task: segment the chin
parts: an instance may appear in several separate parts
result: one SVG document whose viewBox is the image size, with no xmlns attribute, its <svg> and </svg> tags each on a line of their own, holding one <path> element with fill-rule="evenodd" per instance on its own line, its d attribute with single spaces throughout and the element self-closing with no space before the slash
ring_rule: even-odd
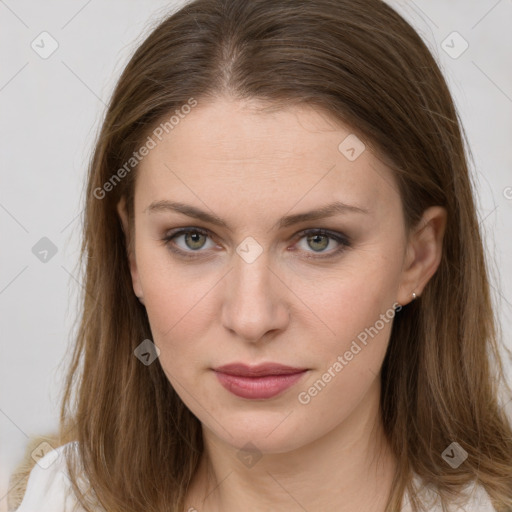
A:
<svg viewBox="0 0 512 512">
<path fill-rule="evenodd" d="M 307 432 L 300 432 L 300 426 L 297 422 L 298 418 L 294 413 L 268 412 L 260 412 L 256 414 L 247 413 L 239 415 L 239 421 L 237 415 L 229 414 L 229 421 L 219 421 L 221 428 L 216 422 L 212 425 L 210 420 L 206 427 L 213 435 L 234 448 L 242 451 L 254 449 L 262 453 L 275 454 L 288 452 L 299 448 L 308 442 L 314 441 L 313 437 L 307 440 Z M 305 421 L 301 421 L 302 425 L 305 425 Z"/>
</svg>

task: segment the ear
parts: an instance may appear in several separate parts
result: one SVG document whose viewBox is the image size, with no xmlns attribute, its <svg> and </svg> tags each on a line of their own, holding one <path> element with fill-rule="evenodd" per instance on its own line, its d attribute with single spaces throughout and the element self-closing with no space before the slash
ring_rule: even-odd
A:
<svg viewBox="0 0 512 512">
<path fill-rule="evenodd" d="M 117 209 L 125 236 L 127 256 L 128 256 L 133 288 L 135 294 L 143 304 L 143 293 L 138 272 L 135 254 L 135 240 L 131 240 L 132 234 L 130 230 L 127 211 L 126 210 L 126 203 L 124 195 L 117 205 Z"/>
<path fill-rule="evenodd" d="M 413 298 L 412 293 L 420 296 L 424 288 L 437 269 L 441 261 L 443 239 L 446 227 L 447 213 L 443 207 L 433 206 L 425 210 L 422 217 L 415 228 L 411 232 L 408 238 L 406 253 L 402 275 L 402 279 L 399 288 L 397 302 L 402 305 L 409 303 Z"/>
</svg>

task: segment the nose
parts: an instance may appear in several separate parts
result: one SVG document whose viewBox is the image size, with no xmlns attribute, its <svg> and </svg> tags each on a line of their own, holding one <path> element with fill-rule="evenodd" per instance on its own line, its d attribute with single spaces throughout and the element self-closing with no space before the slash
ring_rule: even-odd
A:
<svg viewBox="0 0 512 512">
<path fill-rule="evenodd" d="M 228 274 L 224 292 L 224 298 L 221 317 L 224 327 L 241 340 L 254 343 L 274 335 L 278 332 L 284 330 L 289 322 L 289 307 L 286 301 L 289 291 L 278 271 L 272 269 L 269 265 L 268 253 L 264 252 L 254 261 L 250 264 L 242 258 L 234 254 L 234 269 Z"/>
</svg>

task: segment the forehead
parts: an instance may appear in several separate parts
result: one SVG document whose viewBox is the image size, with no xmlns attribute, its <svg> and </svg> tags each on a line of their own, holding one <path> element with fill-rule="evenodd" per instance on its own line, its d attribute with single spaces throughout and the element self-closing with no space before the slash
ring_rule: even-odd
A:
<svg viewBox="0 0 512 512">
<path fill-rule="evenodd" d="M 179 120 L 169 132 L 163 134 L 162 139 L 139 164 L 136 195 L 146 204 L 155 200 L 181 197 L 211 199 L 221 197 L 224 205 L 230 201 L 261 204 L 281 202 L 284 209 L 300 201 L 302 206 L 317 206 L 319 201 L 340 200 L 354 204 L 377 205 L 391 194 L 397 195 L 397 188 L 391 172 L 359 139 L 348 126 L 335 121 L 322 111 L 309 106 L 295 106 L 272 111 L 262 111 L 258 102 L 243 102 L 222 98 L 218 100 L 199 104 Z"/>
</svg>

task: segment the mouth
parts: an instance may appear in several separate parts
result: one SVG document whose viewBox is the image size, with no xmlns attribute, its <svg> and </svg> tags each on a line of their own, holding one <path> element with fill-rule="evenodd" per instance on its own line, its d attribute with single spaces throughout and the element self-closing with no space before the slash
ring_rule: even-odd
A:
<svg viewBox="0 0 512 512">
<path fill-rule="evenodd" d="M 213 369 L 221 385 L 233 394 L 239 397 L 249 399 L 267 399 L 276 396 L 280 394 L 292 386 L 304 376 L 308 370 L 304 368 L 299 368 L 287 366 L 275 363 L 268 363 L 255 366 L 249 366 L 242 363 L 236 363 L 218 367 Z"/>
</svg>

